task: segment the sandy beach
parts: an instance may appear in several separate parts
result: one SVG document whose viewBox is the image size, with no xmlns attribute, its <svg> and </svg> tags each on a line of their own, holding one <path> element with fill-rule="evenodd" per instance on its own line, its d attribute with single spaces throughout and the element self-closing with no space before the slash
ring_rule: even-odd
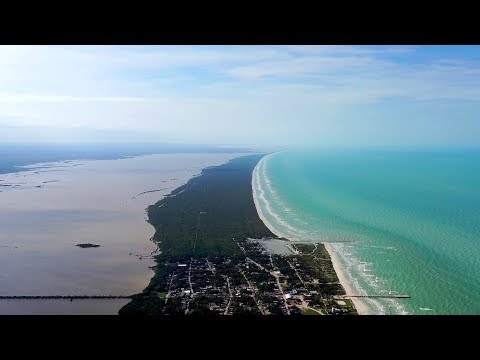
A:
<svg viewBox="0 0 480 360">
<path fill-rule="evenodd" d="M 256 188 L 255 185 L 255 180 L 258 175 L 257 176 L 258 172 L 259 165 L 270 155 L 267 155 L 261 159 L 254 169 L 252 175 L 252 193 L 253 199 L 258 215 L 265 225 L 272 233 L 278 237 L 282 237 L 287 239 L 289 238 L 285 235 L 281 233 L 271 225 L 265 217 L 260 206 L 258 201 Z"/>
<path fill-rule="evenodd" d="M 289 239 L 289 237 L 276 230 L 268 221 L 265 217 L 259 205 L 257 197 L 257 193 L 255 185 L 255 180 L 258 173 L 258 168 L 262 161 L 264 161 L 266 157 L 264 157 L 257 165 L 254 170 L 252 174 L 252 190 L 253 198 L 257 212 L 260 218 L 268 229 L 274 234 L 279 237 L 282 237 L 290 241 L 295 242 L 295 240 Z M 337 276 L 347 295 L 355 294 L 347 279 L 344 270 L 341 265 L 335 253 L 332 249 L 330 244 L 326 243 L 323 243 L 325 247 L 331 258 L 332 263 Z M 359 315 L 368 315 L 372 314 L 370 310 L 366 304 L 359 298 L 351 298 L 356 308 Z"/>
<path fill-rule="evenodd" d="M 356 293 L 352 288 L 346 276 L 343 268 L 331 246 L 331 244 L 327 243 L 323 243 L 326 249 L 330 256 L 334 269 L 341 284 L 345 290 L 346 295 L 352 295 Z M 359 298 L 351 298 L 351 299 L 355 306 L 359 315 L 372 315 L 372 313 L 366 304 Z"/>
</svg>

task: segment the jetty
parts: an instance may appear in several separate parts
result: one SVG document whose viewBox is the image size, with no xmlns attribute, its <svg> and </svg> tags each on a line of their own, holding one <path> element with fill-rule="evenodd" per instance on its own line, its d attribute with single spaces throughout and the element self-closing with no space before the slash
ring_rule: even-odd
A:
<svg viewBox="0 0 480 360">
<path fill-rule="evenodd" d="M 410 295 L 406 294 L 374 294 L 372 295 L 340 295 L 336 297 L 338 298 L 411 298 Z"/>
<path fill-rule="evenodd" d="M 0 295 L 0 299 L 33 299 L 37 300 L 48 299 L 65 299 L 69 300 L 78 299 L 129 299 L 133 297 L 133 295 L 61 295 L 43 296 L 39 295 L 31 296 L 33 295 L 21 296 L 17 295 L 13 296 Z"/>
</svg>

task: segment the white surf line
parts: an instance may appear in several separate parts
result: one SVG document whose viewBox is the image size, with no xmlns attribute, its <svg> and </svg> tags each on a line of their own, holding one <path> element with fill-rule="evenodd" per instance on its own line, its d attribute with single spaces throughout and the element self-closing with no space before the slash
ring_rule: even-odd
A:
<svg viewBox="0 0 480 360">
<path fill-rule="evenodd" d="M 257 195 L 256 183 L 260 184 L 259 173 L 261 168 L 264 173 L 265 161 L 273 155 L 279 153 L 272 153 L 263 157 L 255 167 L 252 173 L 252 183 L 251 181 L 253 198 L 256 209 L 259 216 L 262 221 L 269 230 L 278 237 L 282 237 L 286 239 L 290 237 L 276 230 L 265 217 L 259 203 Z M 344 288 L 347 295 L 351 295 L 355 294 L 346 278 L 345 271 L 341 265 L 336 255 L 328 243 L 324 243 L 325 247 L 331 258 L 333 266 L 340 283 Z M 356 308 L 359 315 L 368 315 L 373 314 L 367 305 L 359 298 L 351 298 Z M 262 189 L 258 188 L 261 192 Z M 265 197 L 264 200 L 266 202 Z"/>
<path fill-rule="evenodd" d="M 345 289 L 346 295 L 355 295 L 356 293 L 351 286 L 350 282 L 347 279 L 346 275 L 346 271 L 342 266 L 331 246 L 331 244 L 327 243 L 322 243 L 330 256 L 332 264 L 336 273 L 340 283 L 343 287 Z M 370 309 L 361 298 L 352 297 L 351 299 L 355 306 L 359 315 L 372 315 L 373 313 Z"/>
</svg>

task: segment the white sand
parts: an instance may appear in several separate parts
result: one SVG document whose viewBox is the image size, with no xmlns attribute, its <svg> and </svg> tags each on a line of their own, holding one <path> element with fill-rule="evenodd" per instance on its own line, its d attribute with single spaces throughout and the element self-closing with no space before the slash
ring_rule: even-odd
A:
<svg viewBox="0 0 480 360">
<path fill-rule="evenodd" d="M 355 293 L 346 277 L 345 272 L 335 253 L 332 249 L 330 244 L 324 242 L 324 245 L 331 258 L 332 263 L 340 283 L 344 288 L 347 295 L 354 295 Z M 252 188 L 253 198 L 257 212 L 260 218 L 268 229 L 274 234 L 279 237 L 282 237 L 288 239 L 288 236 L 285 235 L 276 230 L 268 221 L 264 216 L 262 211 L 258 203 L 256 191 L 254 184 L 260 162 L 265 160 L 264 156 L 256 166 L 253 171 L 252 176 Z M 368 315 L 372 314 L 372 313 L 366 304 L 359 298 L 351 298 L 351 299 L 355 306 L 359 315 Z"/>
<path fill-rule="evenodd" d="M 282 237 L 288 239 L 288 237 L 280 232 L 271 225 L 265 217 L 258 202 L 256 191 L 254 184 L 256 176 L 257 176 L 258 168 L 261 162 L 265 160 L 268 155 L 267 155 L 261 159 L 254 169 L 252 173 L 252 183 L 251 181 L 252 188 L 253 200 L 259 217 L 265 225 L 272 233 L 278 237 Z"/>
<path fill-rule="evenodd" d="M 355 295 L 356 293 L 352 288 L 350 283 L 347 279 L 345 272 L 341 264 L 331 246 L 331 244 L 327 243 L 323 243 L 325 247 L 331 258 L 334 269 L 341 284 L 344 288 L 347 295 Z M 359 315 L 371 315 L 372 313 L 368 307 L 361 298 L 355 298 L 351 298 L 351 299 L 355 306 Z"/>
</svg>

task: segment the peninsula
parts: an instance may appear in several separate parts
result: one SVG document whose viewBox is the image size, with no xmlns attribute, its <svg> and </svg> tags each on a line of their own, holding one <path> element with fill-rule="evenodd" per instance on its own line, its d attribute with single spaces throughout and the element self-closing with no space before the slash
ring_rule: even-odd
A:
<svg viewBox="0 0 480 360">
<path fill-rule="evenodd" d="M 223 165 L 204 169 L 202 173 L 155 204 L 148 207 L 148 221 L 156 228 L 153 240 L 157 243 L 161 252 L 156 258 L 155 275 L 143 292 L 133 296 L 131 301 L 119 311 L 120 315 L 285 315 L 357 314 L 351 299 L 344 298 L 345 292 L 338 279 L 327 251 L 322 244 L 297 244 L 289 242 L 291 253 L 276 253 L 264 244 L 270 240 L 285 241 L 277 237 L 267 228 L 258 215 L 253 199 L 251 184 L 253 168 L 264 155 L 249 155 L 234 159 Z"/>
</svg>

